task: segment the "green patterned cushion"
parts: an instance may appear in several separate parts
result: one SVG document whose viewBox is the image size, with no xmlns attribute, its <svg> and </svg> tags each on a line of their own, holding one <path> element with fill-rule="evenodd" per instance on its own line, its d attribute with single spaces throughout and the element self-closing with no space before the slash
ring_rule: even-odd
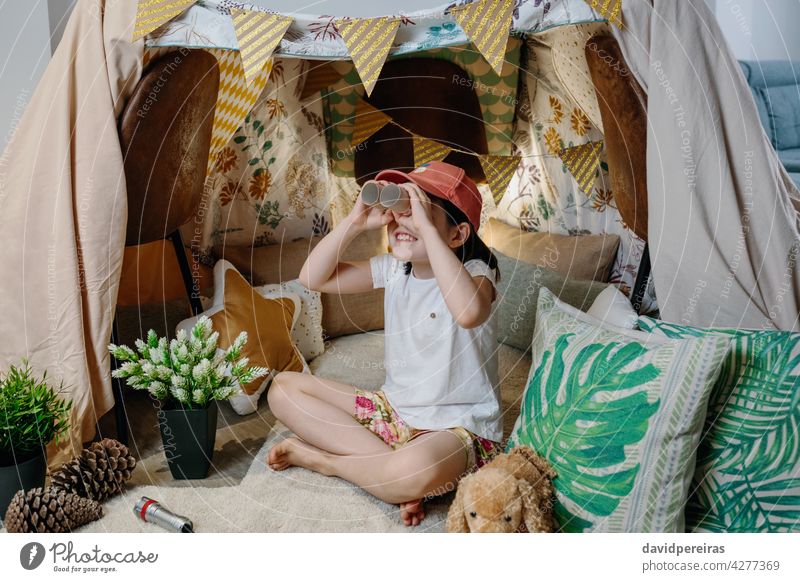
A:
<svg viewBox="0 0 800 582">
<path fill-rule="evenodd" d="M 683 532 L 686 497 L 710 392 L 730 343 L 726 338 L 715 337 L 675 340 L 641 332 L 612 327 L 556 299 L 551 292 L 543 288 L 539 294 L 537 319 L 532 348 L 533 363 L 521 406 L 521 410 L 507 447 L 526 444 L 548 459 L 559 475 L 554 481 L 557 497 L 555 514 L 562 531 L 661 532 Z"/>
<path fill-rule="evenodd" d="M 642 317 L 639 321 L 640 328 L 674 338 L 719 336 L 732 339 L 732 346 L 710 398 L 707 419 L 697 457 L 697 467 L 691 487 L 686 516 L 687 530 L 705 532 L 777 532 L 800 531 L 800 334 L 776 331 L 721 329 L 699 329 Z"/>
</svg>

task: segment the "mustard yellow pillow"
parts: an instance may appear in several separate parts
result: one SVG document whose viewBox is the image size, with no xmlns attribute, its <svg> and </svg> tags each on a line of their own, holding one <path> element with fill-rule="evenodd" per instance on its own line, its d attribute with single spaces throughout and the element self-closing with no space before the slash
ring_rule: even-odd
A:
<svg viewBox="0 0 800 582">
<path fill-rule="evenodd" d="M 273 376 L 283 370 L 309 372 L 308 366 L 290 337 L 300 315 L 301 301 L 297 295 L 288 291 L 277 297 L 266 298 L 256 291 L 236 269 L 232 264 L 226 261 L 219 261 L 214 268 L 215 291 L 212 307 L 203 313 L 211 319 L 214 330 L 219 332 L 218 349 L 226 350 L 243 330 L 247 332 L 248 340 L 241 353 L 250 360 L 250 365 L 268 367 L 270 374 L 241 387 L 241 392 L 228 401 L 238 414 L 245 415 L 256 411 L 259 397 L 266 389 Z M 190 330 L 199 316 L 182 321 L 176 328 Z"/>
<path fill-rule="evenodd" d="M 243 330 L 248 333 L 248 341 L 243 350 L 243 355 L 250 359 L 250 365 L 268 367 L 273 375 L 281 371 L 303 371 L 303 361 L 291 338 L 291 330 L 293 325 L 296 306 L 292 299 L 287 297 L 267 299 L 261 296 L 235 269 L 231 268 L 224 271 L 224 308 L 210 316 L 214 329 L 219 332 L 219 347 L 226 350 Z M 258 379 L 241 388 L 247 394 L 252 394 L 258 390 L 262 380 Z"/>
</svg>

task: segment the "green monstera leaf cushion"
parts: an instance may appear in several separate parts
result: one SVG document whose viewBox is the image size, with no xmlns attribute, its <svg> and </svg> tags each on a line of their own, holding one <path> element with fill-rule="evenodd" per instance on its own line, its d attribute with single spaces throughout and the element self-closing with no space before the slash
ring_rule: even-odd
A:
<svg viewBox="0 0 800 582">
<path fill-rule="evenodd" d="M 554 512 L 561 531 L 676 532 L 684 530 L 684 509 L 711 387 L 716 380 L 730 341 L 720 337 L 696 338 L 678 340 L 612 327 L 556 299 L 548 289 L 540 290 L 536 326 L 532 346 L 533 362 L 518 418 L 508 444 L 508 449 L 519 444 L 531 447 L 550 462 L 558 474 L 554 482 L 557 498 Z"/>
<path fill-rule="evenodd" d="M 719 336 L 731 339 L 732 345 L 710 398 L 707 418 L 698 452 L 696 471 L 691 485 L 685 523 L 690 531 L 707 532 L 779 532 L 800 531 L 800 334 L 778 331 L 723 329 L 699 329 L 642 317 L 638 322 L 642 329 L 673 338 Z"/>
</svg>

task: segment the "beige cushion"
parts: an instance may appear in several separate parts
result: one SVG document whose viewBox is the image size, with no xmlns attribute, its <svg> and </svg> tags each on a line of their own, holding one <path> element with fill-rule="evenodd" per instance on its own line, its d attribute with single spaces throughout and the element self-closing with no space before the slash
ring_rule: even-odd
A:
<svg viewBox="0 0 800 582">
<path fill-rule="evenodd" d="M 308 255 L 321 238 L 314 237 L 285 243 L 253 248 L 227 246 L 216 249 L 218 256 L 232 262 L 239 271 L 252 280 L 254 285 L 282 283 L 297 278 Z M 330 338 L 379 329 L 384 327 L 383 306 L 383 289 L 377 289 L 365 293 L 341 295 L 322 293 L 323 316 L 322 323 L 325 337 Z M 373 256 L 387 251 L 385 229 L 363 233 L 354 240 L 342 256 L 344 260 L 367 260 Z"/>
<path fill-rule="evenodd" d="M 529 263 L 545 267 L 558 273 L 569 279 L 578 279 L 608 282 L 620 241 L 619 236 L 612 234 L 572 236 L 542 232 L 528 232 L 512 226 L 491 217 L 483 227 L 480 234 L 483 241 L 489 246 L 510 257 Z"/>
<path fill-rule="evenodd" d="M 260 247 L 234 246 L 215 247 L 215 255 L 220 259 L 228 260 L 246 277 L 256 286 L 287 282 L 297 278 L 308 255 L 320 239 L 316 237 Z"/>
</svg>

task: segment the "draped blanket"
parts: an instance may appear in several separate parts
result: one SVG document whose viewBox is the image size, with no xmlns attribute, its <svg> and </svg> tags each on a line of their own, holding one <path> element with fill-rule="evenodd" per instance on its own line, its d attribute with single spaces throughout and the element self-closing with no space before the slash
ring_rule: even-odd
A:
<svg viewBox="0 0 800 582">
<path fill-rule="evenodd" d="M 113 407 L 108 349 L 125 240 L 126 188 L 116 120 L 141 75 L 143 42 L 130 43 L 137 2 L 105 0 L 79 0 L 61 41 L 34 94 L 13 137 L 0 158 L 0 246 L 4 254 L 0 266 L 0 366 L 4 369 L 26 356 L 37 372 L 45 371 L 54 383 L 64 380 L 65 395 L 73 400 L 70 441 L 48 451 L 51 466 L 66 460 L 94 435 L 96 418 Z"/>
<path fill-rule="evenodd" d="M 648 232 L 656 294 L 664 320 L 691 325 L 800 330 L 800 272 L 797 265 L 800 252 L 800 196 L 763 131 L 748 85 L 715 20 L 703 0 L 627 0 L 623 2 L 624 28 L 615 32 L 630 67 L 648 93 L 649 132 L 647 146 L 649 213 Z"/>
</svg>

